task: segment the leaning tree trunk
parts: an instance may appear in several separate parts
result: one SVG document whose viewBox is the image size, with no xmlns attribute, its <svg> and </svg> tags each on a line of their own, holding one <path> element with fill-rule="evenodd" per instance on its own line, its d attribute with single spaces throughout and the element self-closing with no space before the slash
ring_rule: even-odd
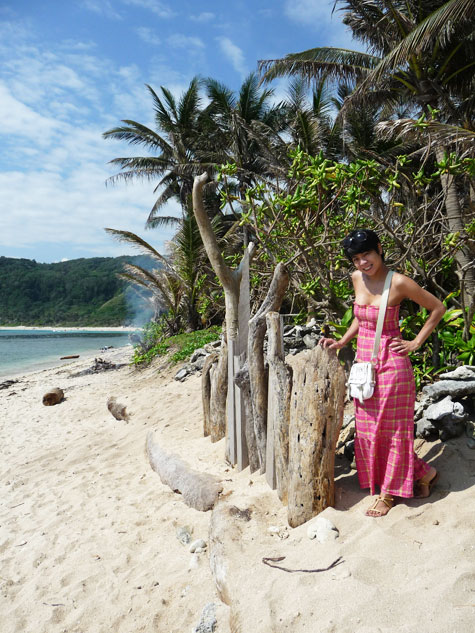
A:
<svg viewBox="0 0 475 633">
<path fill-rule="evenodd" d="M 473 261 L 473 254 L 466 245 L 462 245 L 455 253 L 455 259 L 457 263 L 457 275 L 459 279 L 461 294 L 461 302 L 463 308 L 468 308 L 468 311 L 463 310 L 464 322 L 464 339 L 468 338 L 470 325 L 473 315 L 473 311 L 475 291 L 475 267 Z M 464 233 L 464 223 L 463 216 L 457 192 L 455 177 L 450 174 L 441 174 L 440 178 L 445 197 L 446 215 L 450 233 Z M 436 150 L 437 161 L 440 162 L 444 159 L 444 148 L 439 146 Z"/>
<path fill-rule="evenodd" d="M 346 377 L 334 351 L 318 346 L 311 350 L 300 353 L 291 360 L 293 371 L 293 379 L 290 409 L 289 440 L 289 476 L 288 517 L 289 525 L 295 527 L 305 522 L 334 503 L 334 460 L 336 445 L 343 417 Z"/>
<path fill-rule="evenodd" d="M 242 271 L 248 271 L 248 263 L 253 251 L 254 245 L 250 243 L 239 267 L 235 270 L 231 270 L 226 264 L 220 249 L 208 215 L 204 207 L 202 191 L 208 175 L 204 173 L 195 177 L 193 187 L 193 209 L 204 246 L 211 264 L 224 290 L 225 299 L 226 327 L 228 354 L 227 402 L 226 406 L 227 436 L 226 456 L 233 465 L 237 462 L 239 469 L 246 467 L 248 457 L 243 424 L 242 405 L 240 393 L 234 382 L 234 375 L 243 362 L 242 341 L 238 338 L 239 324 L 239 306 L 241 281 L 245 285 L 246 274 Z M 248 314 L 244 320 L 246 327 L 249 319 Z M 241 325 L 241 335 L 245 328 Z"/>
</svg>

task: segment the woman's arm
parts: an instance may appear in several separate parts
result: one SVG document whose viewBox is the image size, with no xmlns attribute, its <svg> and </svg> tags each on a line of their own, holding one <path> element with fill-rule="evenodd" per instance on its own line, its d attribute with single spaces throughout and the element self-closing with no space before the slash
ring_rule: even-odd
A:
<svg viewBox="0 0 475 633">
<path fill-rule="evenodd" d="M 399 354 L 406 355 L 418 349 L 435 329 L 446 310 L 442 302 L 429 292 L 420 287 L 415 281 L 403 275 L 398 275 L 397 284 L 399 293 L 403 296 L 417 303 L 428 310 L 430 314 L 420 331 L 412 341 L 407 341 L 397 337 L 393 339 L 389 346 L 391 350 Z"/>
<path fill-rule="evenodd" d="M 343 347 L 357 335 L 359 327 L 359 323 L 357 318 L 354 318 L 351 324 L 346 332 L 341 339 L 337 341 L 331 338 L 323 338 L 319 340 L 319 344 L 330 349 L 340 349 Z"/>
</svg>

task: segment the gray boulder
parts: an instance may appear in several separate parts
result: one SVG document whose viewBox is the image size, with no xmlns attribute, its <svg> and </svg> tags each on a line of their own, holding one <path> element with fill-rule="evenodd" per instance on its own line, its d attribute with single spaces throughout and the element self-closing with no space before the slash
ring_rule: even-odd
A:
<svg viewBox="0 0 475 633">
<path fill-rule="evenodd" d="M 190 358 L 190 363 L 195 363 L 200 357 L 204 357 L 206 356 L 208 352 L 203 348 L 197 348 L 192 354 Z"/>
<path fill-rule="evenodd" d="M 416 437 L 426 439 L 433 437 L 438 435 L 438 428 L 435 426 L 433 421 L 429 420 L 422 416 L 416 423 Z"/>
<path fill-rule="evenodd" d="M 445 396 L 449 395 L 453 397 L 458 397 L 473 394 L 475 394 L 475 380 L 442 380 L 433 384 L 425 386 L 422 390 L 424 394 L 434 401 L 442 398 Z"/>
<path fill-rule="evenodd" d="M 458 367 L 454 370 L 446 373 L 440 374 L 440 379 L 461 380 L 475 380 L 475 366 L 463 365 Z"/>
<path fill-rule="evenodd" d="M 450 416 L 456 420 L 462 421 L 466 419 L 466 413 L 462 404 L 458 402 L 454 402 L 451 396 L 446 396 L 444 399 L 436 403 L 430 405 L 426 410 L 423 416 L 429 420 L 437 421 Z"/>
</svg>

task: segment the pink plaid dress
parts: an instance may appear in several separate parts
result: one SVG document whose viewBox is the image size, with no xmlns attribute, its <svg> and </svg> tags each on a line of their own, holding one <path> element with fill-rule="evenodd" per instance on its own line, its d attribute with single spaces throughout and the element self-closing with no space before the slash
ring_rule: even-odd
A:
<svg viewBox="0 0 475 633">
<path fill-rule="evenodd" d="M 374 495 L 378 485 L 383 493 L 407 498 L 412 497 L 414 481 L 424 476 L 429 470 L 430 466 L 414 453 L 414 415 L 415 387 L 413 371 L 409 358 L 392 352 L 388 347 L 392 337 L 400 336 L 399 324 L 399 306 L 387 306 L 380 344 L 376 372 L 376 383 L 373 396 L 362 403 L 355 399 L 356 434 L 355 441 L 355 456 L 359 480 L 361 488 L 369 488 Z M 357 361 L 370 361 L 371 357 L 379 309 L 377 306 L 361 305 L 354 303 L 354 312 L 359 324 L 357 344 Z"/>
</svg>

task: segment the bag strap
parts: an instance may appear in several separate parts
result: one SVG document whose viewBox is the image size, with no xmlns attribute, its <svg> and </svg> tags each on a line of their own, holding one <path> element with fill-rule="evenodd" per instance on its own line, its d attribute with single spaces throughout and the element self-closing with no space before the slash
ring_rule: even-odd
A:
<svg viewBox="0 0 475 633">
<path fill-rule="evenodd" d="M 380 304 L 375 336 L 372 354 L 371 359 L 372 362 L 376 360 L 378 355 L 380 342 L 386 310 L 387 305 L 389 296 L 389 292 L 393 275 L 393 271 L 388 271 L 385 281 Z"/>
</svg>

